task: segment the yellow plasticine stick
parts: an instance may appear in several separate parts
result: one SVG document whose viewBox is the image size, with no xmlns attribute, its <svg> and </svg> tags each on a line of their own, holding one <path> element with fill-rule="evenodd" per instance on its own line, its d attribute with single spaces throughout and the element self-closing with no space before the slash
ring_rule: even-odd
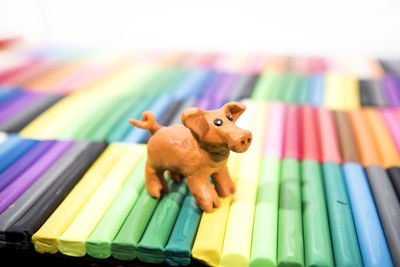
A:
<svg viewBox="0 0 400 267">
<path fill-rule="evenodd" d="M 346 109 L 344 103 L 342 103 L 343 96 L 342 79 L 339 73 L 332 73 L 327 73 L 325 77 L 325 95 L 324 102 L 325 106 L 331 109 L 340 110 Z"/>
<path fill-rule="evenodd" d="M 107 85 L 111 81 L 121 73 L 125 66 L 117 68 L 101 79 L 95 82 L 86 88 L 78 91 L 68 96 L 61 100 L 43 113 L 34 120 L 23 129 L 21 130 L 20 134 L 29 137 L 39 137 L 41 132 L 46 132 L 45 136 L 49 136 L 53 137 L 52 129 L 46 129 L 46 125 L 47 126 L 55 124 L 51 127 L 53 127 L 57 129 L 57 125 L 63 123 L 62 115 L 68 118 L 72 114 L 69 112 L 78 112 L 71 108 L 75 103 L 86 96 L 92 92 L 92 96 L 97 96 L 96 92 L 99 93 L 100 89 Z"/>
<path fill-rule="evenodd" d="M 226 224 L 228 217 L 230 204 L 232 196 L 224 198 L 220 198 L 220 207 L 214 210 L 210 213 L 203 213 L 192 249 L 191 253 L 192 257 L 211 266 L 218 266 L 222 250 L 225 232 Z M 237 176 L 237 171 L 241 160 L 239 154 L 232 154 L 228 162 L 228 166 L 232 180 L 236 182 Z"/>
<path fill-rule="evenodd" d="M 136 164 L 143 155 L 146 149 L 146 145 L 129 145 L 129 149 L 114 166 L 102 183 L 83 208 L 65 232 L 58 238 L 58 247 L 59 251 L 66 255 L 75 256 L 84 256 L 86 253 L 86 241 L 101 219 L 114 199 L 117 195 L 133 170 Z"/>
<path fill-rule="evenodd" d="M 82 92 L 77 93 L 69 95 L 58 102 L 51 107 L 31 122 L 20 131 L 20 134 L 27 137 L 37 137 L 37 133 L 41 131 L 45 126 L 49 124 L 49 122 L 55 120 L 53 119 L 64 112 L 67 113 L 68 107 L 74 102 L 78 99 L 82 97 Z"/>
<path fill-rule="evenodd" d="M 221 257 L 220 266 L 249 266 L 252 234 L 253 223 L 257 190 L 257 186 L 261 159 L 260 155 L 252 154 L 246 154 L 242 159 L 242 163 L 239 170 L 236 195 L 233 197 L 226 228 L 223 250 Z"/>
<path fill-rule="evenodd" d="M 68 227 L 85 204 L 102 182 L 107 174 L 119 159 L 128 149 L 127 145 L 115 143 L 108 146 L 102 154 L 85 174 L 78 183 L 59 206 L 37 232 L 33 235 L 32 240 L 37 251 L 41 253 L 56 253 L 58 250 L 57 243 L 59 236 L 61 236 Z"/>
<path fill-rule="evenodd" d="M 247 152 L 245 153 L 254 153 L 260 156 L 262 156 L 263 151 L 264 135 L 265 128 L 267 123 L 268 113 L 268 104 L 264 102 L 260 102 L 254 101 L 255 109 L 252 115 L 257 114 L 257 119 L 255 120 L 253 119 L 249 128 L 252 134 L 252 142 Z"/>
<path fill-rule="evenodd" d="M 360 100 L 359 87 L 358 82 L 356 77 L 352 75 L 344 75 L 342 78 L 342 88 L 343 94 L 342 92 L 341 99 L 342 97 L 341 103 L 344 103 L 345 109 L 349 110 L 351 109 L 355 109 L 360 107 Z"/>
<path fill-rule="evenodd" d="M 67 107 L 65 108 L 64 112 L 58 114 L 52 117 L 52 121 L 48 120 L 47 127 L 43 127 L 40 131 L 36 133 L 36 136 L 40 138 L 53 138 L 57 137 L 60 132 L 74 124 L 75 119 L 86 113 L 88 108 L 96 107 L 103 99 L 107 99 L 110 93 L 118 94 L 122 90 L 126 89 L 126 84 L 123 88 L 123 83 L 126 83 L 136 77 L 137 72 L 137 68 L 133 67 L 119 73 L 115 74 L 114 79 L 110 81 L 105 83 L 94 91 L 90 91 L 78 98 Z"/>
</svg>

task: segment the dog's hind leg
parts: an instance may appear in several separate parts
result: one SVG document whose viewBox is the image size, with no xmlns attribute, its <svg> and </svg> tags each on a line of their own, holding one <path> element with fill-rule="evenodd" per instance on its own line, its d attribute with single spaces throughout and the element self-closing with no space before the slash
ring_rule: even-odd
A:
<svg viewBox="0 0 400 267">
<path fill-rule="evenodd" d="M 149 194 L 153 197 L 158 198 L 161 196 L 161 192 L 168 193 L 169 193 L 169 187 L 167 182 L 164 176 L 164 170 L 157 170 L 152 167 L 149 165 L 149 161 L 147 159 L 145 170 L 145 180 L 146 188 Z"/>
</svg>

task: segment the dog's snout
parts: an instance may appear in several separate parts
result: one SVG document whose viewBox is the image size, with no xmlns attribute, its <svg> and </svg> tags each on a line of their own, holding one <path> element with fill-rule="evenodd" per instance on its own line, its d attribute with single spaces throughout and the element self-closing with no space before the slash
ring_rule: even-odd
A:
<svg viewBox="0 0 400 267">
<path fill-rule="evenodd" d="M 250 131 L 244 130 L 240 135 L 238 139 L 237 138 L 235 143 L 232 147 L 232 150 L 239 153 L 244 152 L 248 149 L 252 141 L 252 135 Z"/>
</svg>

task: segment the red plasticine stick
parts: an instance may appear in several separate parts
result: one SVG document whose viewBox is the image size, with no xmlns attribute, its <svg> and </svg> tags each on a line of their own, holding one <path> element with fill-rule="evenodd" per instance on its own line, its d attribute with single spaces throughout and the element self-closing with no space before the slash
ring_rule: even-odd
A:
<svg viewBox="0 0 400 267">
<path fill-rule="evenodd" d="M 302 134 L 302 160 L 313 160 L 321 162 L 321 154 L 319 146 L 319 133 L 317 115 L 316 110 L 314 107 L 306 105 L 301 107 Z"/>
<path fill-rule="evenodd" d="M 286 126 L 283 157 L 286 158 L 294 158 L 300 161 L 301 157 L 301 124 L 300 107 L 295 105 L 288 105 L 287 110 Z"/>
</svg>

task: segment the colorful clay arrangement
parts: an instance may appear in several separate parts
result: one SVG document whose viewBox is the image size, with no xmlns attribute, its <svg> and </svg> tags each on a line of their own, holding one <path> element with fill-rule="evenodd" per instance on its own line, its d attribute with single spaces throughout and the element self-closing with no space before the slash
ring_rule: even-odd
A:
<svg viewBox="0 0 400 267">
<path fill-rule="evenodd" d="M 296 56 L 144 51 L 113 51 L 55 48 L 11 47 L 0 51 L 0 250 L 2 256 L 19 255 L 15 260 L 40 255 L 41 260 L 58 258 L 65 262 L 140 266 L 147 264 L 230 266 L 400 266 L 400 60 L 354 58 L 342 59 Z M 199 165 L 192 147 L 206 149 L 224 174 Z M 189 165 L 190 170 L 175 168 Z M 213 142 L 226 145 L 210 146 Z M 155 185 L 147 190 L 146 183 Z M 157 176 L 167 169 L 164 177 Z"/>
</svg>

